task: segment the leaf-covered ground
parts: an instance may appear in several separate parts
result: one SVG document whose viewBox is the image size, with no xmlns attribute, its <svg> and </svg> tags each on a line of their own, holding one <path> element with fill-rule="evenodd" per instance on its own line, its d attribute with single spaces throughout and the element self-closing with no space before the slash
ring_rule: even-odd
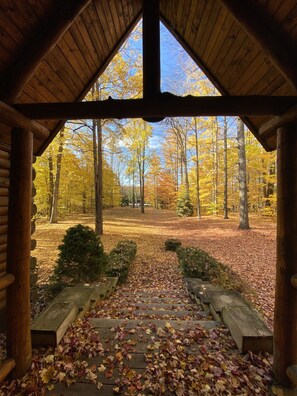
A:
<svg viewBox="0 0 297 396">
<path fill-rule="evenodd" d="M 207 251 L 239 274 L 253 288 L 249 296 L 262 310 L 269 323 L 272 324 L 275 253 L 275 227 L 273 223 L 256 218 L 251 221 L 252 229 L 248 231 L 238 231 L 236 218 L 228 221 L 212 217 L 199 222 L 195 219 L 179 219 L 171 212 L 149 209 L 143 216 L 136 210 L 122 208 L 106 212 L 103 242 L 106 250 L 110 250 L 119 239 L 132 239 L 137 242 L 138 252 L 127 283 L 118 289 L 114 295 L 89 313 L 87 318 L 75 322 L 68 330 L 61 344 L 55 349 L 35 350 L 31 370 L 22 380 L 5 383 L 0 390 L 0 395 L 42 395 L 50 389 L 55 392 L 54 385 L 58 383 L 73 384 L 80 382 L 95 384 L 99 395 L 103 379 L 115 378 L 110 394 L 142 395 L 147 394 L 161 395 L 166 393 L 180 396 L 209 395 L 268 395 L 271 383 L 271 356 L 267 354 L 239 354 L 227 330 L 221 326 L 208 331 L 202 327 L 174 329 L 169 323 L 170 319 L 189 320 L 209 319 L 194 308 L 186 293 L 175 254 L 164 250 L 164 241 L 168 238 L 180 238 L 185 245 L 197 246 Z M 179 299 L 181 306 L 173 308 L 171 314 L 165 317 L 165 324 L 158 326 L 151 324 L 115 327 L 110 333 L 108 343 L 102 339 L 100 332 L 90 326 L 88 318 L 116 318 L 135 319 L 135 304 L 149 302 L 138 295 L 144 289 L 157 297 Z M 39 263 L 39 283 L 45 283 L 52 270 L 57 254 L 57 248 L 67 228 L 78 222 L 93 225 L 89 217 L 79 217 L 55 225 L 39 224 L 35 236 L 38 242 L 36 253 Z M 135 370 L 131 365 L 133 354 L 144 339 L 146 343 L 146 368 Z M 155 320 L 157 316 L 152 312 L 139 318 Z M 184 317 L 175 317 L 180 309 L 189 313 Z M 164 290 L 171 290 L 170 296 L 164 294 Z"/>
<path fill-rule="evenodd" d="M 138 246 L 138 255 L 151 266 L 155 259 L 160 260 L 164 255 L 163 244 L 166 239 L 172 237 L 180 239 L 184 245 L 195 246 L 205 250 L 237 273 L 244 280 L 251 286 L 251 292 L 247 294 L 248 299 L 254 303 L 266 318 L 268 324 L 272 329 L 273 319 L 276 249 L 276 227 L 273 221 L 253 216 L 250 217 L 251 229 L 247 231 L 238 230 L 238 218 L 234 214 L 228 221 L 218 217 L 205 217 L 199 222 L 194 218 L 177 218 L 174 212 L 162 210 L 146 209 L 145 215 L 141 214 L 139 209 L 122 208 L 105 211 L 103 244 L 106 250 L 110 250 L 119 239 L 132 239 L 136 241 Z M 45 283 L 52 270 L 57 254 L 57 246 L 61 241 L 66 229 L 75 224 L 81 223 L 93 226 L 92 218 L 79 216 L 70 220 L 65 220 L 55 225 L 51 225 L 44 223 L 38 224 L 37 230 L 34 236 L 38 240 L 37 248 L 35 252 L 39 262 L 39 283 Z"/>
</svg>

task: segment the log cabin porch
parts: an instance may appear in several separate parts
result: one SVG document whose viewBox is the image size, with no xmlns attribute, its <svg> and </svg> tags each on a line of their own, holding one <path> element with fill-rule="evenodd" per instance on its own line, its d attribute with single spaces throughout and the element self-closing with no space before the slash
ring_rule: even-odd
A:
<svg viewBox="0 0 297 396">
<path fill-rule="evenodd" d="M 2 39 L 0 46 L 1 83 L 0 88 L 0 180 L 6 195 L 2 196 L 0 210 L 3 227 L 1 238 L 1 269 L 0 288 L 7 291 L 1 294 L 1 304 L 7 307 L 7 359 L 0 368 L 0 380 L 10 373 L 15 377 L 21 377 L 30 367 L 32 351 L 30 327 L 30 260 L 31 238 L 32 174 L 33 155 L 40 156 L 68 119 L 97 118 L 142 118 L 153 123 L 167 116 L 239 115 L 266 150 L 278 150 L 277 272 L 275 306 L 274 351 L 274 373 L 277 380 L 285 386 L 296 386 L 286 372 L 293 372 L 297 364 L 296 334 L 297 330 L 297 205 L 297 158 L 297 35 L 296 2 L 292 0 L 247 1 L 225 0 L 153 0 L 74 0 L 62 3 L 55 0 L 29 1 L 5 0 L 0 7 Z M 81 102 L 93 84 L 97 80 L 142 16 L 143 20 L 143 99 L 120 101 L 110 99 L 104 102 Z M 202 98 L 189 97 L 181 98 L 160 91 L 160 20 L 178 40 L 223 96 Z"/>
</svg>

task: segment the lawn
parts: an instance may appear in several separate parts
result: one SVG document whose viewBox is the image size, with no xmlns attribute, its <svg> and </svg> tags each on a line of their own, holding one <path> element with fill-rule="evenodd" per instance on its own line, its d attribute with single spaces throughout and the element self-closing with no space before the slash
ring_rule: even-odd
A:
<svg viewBox="0 0 297 396">
<path fill-rule="evenodd" d="M 246 297 L 255 304 L 265 317 L 269 326 L 273 325 L 273 315 L 276 250 L 276 225 L 272 220 L 254 216 L 250 217 L 251 229 L 247 231 L 239 230 L 237 217 L 233 214 L 229 220 L 225 220 L 218 216 L 208 216 L 199 221 L 195 218 L 178 218 L 174 212 L 147 208 L 145 214 L 140 214 L 140 209 L 124 208 L 117 208 L 104 211 L 104 234 L 102 238 L 105 250 L 109 251 L 120 239 L 131 239 L 137 242 L 138 248 L 138 256 L 153 266 L 154 262 L 162 261 L 164 241 L 169 238 L 179 238 L 184 245 L 198 247 L 205 250 L 237 273 L 250 287 L 250 291 L 246 293 Z M 92 216 L 78 215 L 60 221 L 58 224 L 51 224 L 41 221 L 37 221 L 37 229 L 34 237 L 37 241 L 37 247 L 33 254 L 38 258 L 39 271 L 39 283 L 45 283 L 53 269 L 58 252 L 57 247 L 60 243 L 67 228 L 79 223 L 94 227 Z"/>
</svg>

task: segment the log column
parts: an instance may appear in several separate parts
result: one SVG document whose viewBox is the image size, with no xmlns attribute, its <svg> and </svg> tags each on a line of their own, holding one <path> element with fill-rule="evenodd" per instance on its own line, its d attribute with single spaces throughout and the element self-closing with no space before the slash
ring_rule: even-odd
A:
<svg viewBox="0 0 297 396">
<path fill-rule="evenodd" d="M 278 141 L 277 146 L 277 256 L 276 279 L 275 308 L 274 345 L 274 360 L 273 369 L 277 381 L 286 386 L 293 386 L 286 374 L 287 367 L 297 364 L 297 290 L 291 282 L 291 277 L 297 274 L 297 123 L 293 123 L 279 128 L 277 134 Z"/>
<path fill-rule="evenodd" d="M 30 284 L 30 259 L 31 237 L 31 216 L 32 194 L 32 172 L 33 134 L 28 131 L 20 129 L 13 129 L 11 135 L 11 162 L 8 219 L 7 262 L 7 272 L 15 275 L 15 281 L 7 290 L 7 356 L 15 360 L 16 366 L 13 372 L 13 377 L 21 377 L 30 367 L 32 355 L 31 336 Z"/>
<path fill-rule="evenodd" d="M 157 98 L 160 94 L 161 68 L 160 63 L 160 0 L 143 0 L 143 98 L 153 100 Z M 150 122 L 158 122 L 162 120 L 162 117 L 147 117 L 143 120 Z"/>
</svg>

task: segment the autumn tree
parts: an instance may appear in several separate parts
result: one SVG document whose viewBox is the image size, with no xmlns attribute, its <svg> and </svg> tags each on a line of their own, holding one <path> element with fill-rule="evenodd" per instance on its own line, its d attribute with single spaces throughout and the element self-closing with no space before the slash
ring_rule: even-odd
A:
<svg viewBox="0 0 297 396">
<path fill-rule="evenodd" d="M 248 203 L 247 188 L 247 184 L 246 175 L 247 177 L 246 164 L 245 139 L 244 125 L 241 119 L 238 116 L 237 123 L 237 129 L 238 151 L 238 163 L 239 195 L 239 228 L 245 230 L 249 229 Z"/>
</svg>

